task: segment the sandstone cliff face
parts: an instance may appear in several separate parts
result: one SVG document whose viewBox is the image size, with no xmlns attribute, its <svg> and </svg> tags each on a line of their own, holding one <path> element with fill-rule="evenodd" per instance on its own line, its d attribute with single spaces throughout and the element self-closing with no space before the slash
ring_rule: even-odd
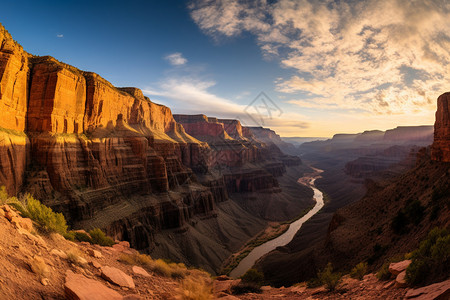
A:
<svg viewBox="0 0 450 300">
<path fill-rule="evenodd" d="M 438 98 L 437 106 L 436 119 L 434 127 L 434 140 L 431 151 L 431 155 L 433 160 L 439 161 L 450 162 L 450 93 L 445 93 Z"/>
<path fill-rule="evenodd" d="M 0 110 L 2 113 L 0 120 L 0 127 L 21 131 L 25 130 L 25 121 L 27 109 L 28 91 L 27 87 L 29 72 L 29 54 L 26 53 L 21 46 L 14 41 L 11 36 L 0 24 Z"/>
<path fill-rule="evenodd" d="M 32 132 L 75 133 L 79 133 L 83 132 L 83 119 L 85 111 L 86 93 L 86 82 L 82 73 L 75 68 L 61 63 L 50 57 L 32 58 L 33 69 L 30 79 L 31 83 L 27 119 L 28 124 L 27 131 Z"/>
</svg>

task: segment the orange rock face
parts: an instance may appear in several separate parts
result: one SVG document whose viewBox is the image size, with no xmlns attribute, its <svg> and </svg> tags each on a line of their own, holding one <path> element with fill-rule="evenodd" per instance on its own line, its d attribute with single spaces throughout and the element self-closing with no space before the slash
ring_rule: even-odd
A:
<svg viewBox="0 0 450 300">
<path fill-rule="evenodd" d="M 1 114 L 0 123 L 0 127 L 21 131 L 25 130 L 25 121 L 27 109 L 28 91 L 29 62 L 28 60 L 29 54 L 25 52 L 21 46 L 15 42 L 7 31 L 0 25 L 0 108 Z"/>
<path fill-rule="evenodd" d="M 437 102 L 437 106 L 436 119 L 434 127 L 434 141 L 431 150 L 431 156 L 433 160 L 439 161 L 450 162 L 450 93 L 445 93 L 438 98 Z"/>
<path fill-rule="evenodd" d="M 86 82 L 82 73 L 75 68 L 61 63 L 50 57 L 33 58 L 33 71 L 31 75 L 31 84 L 28 114 L 28 125 L 27 130 L 33 132 L 72 133 L 82 133 L 86 98 Z"/>
</svg>

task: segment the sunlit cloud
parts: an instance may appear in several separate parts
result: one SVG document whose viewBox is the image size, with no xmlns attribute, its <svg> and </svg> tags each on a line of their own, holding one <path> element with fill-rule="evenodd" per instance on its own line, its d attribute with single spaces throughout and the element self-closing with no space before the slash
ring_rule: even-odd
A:
<svg viewBox="0 0 450 300">
<path fill-rule="evenodd" d="M 62 38 L 65 36 L 62 34 L 57 34 L 56 37 L 58 38 Z"/>
<path fill-rule="evenodd" d="M 210 117 L 214 117 L 240 120 L 244 126 L 257 126 L 270 127 L 281 132 L 292 131 L 308 128 L 309 126 L 305 116 L 295 113 L 285 113 L 280 116 L 270 116 L 261 110 L 259 115 L 247 109 L 257 95 L 250 95 L 245 91 L 241 93 L 240 103 L 243 103 L 243 97 L 248 98 L 248 102 L 244 105 L 219 96 L 208 90 L 217 84 L 213 81 L 206 81 L 189 76 L 174 77 L 165 78 L 155 87 L 148 87 L 143 89 L 143 93 L 150 97 L 154 102 L 161 102 L 170 106 L 174 113 L 189 114 L 204 114 Z"/>
<path fill-rule="evenodd" d="M 372 115 L 398 116 L 431 113 L 435 110 L 435 100 L 439 94 L 447 90 L 450 83 L 450 4 L 447 0 L 416 1 L 404 0 L 324 1 L 290 0 L 269 1 L 263 0 L 244 1 L 234 0 L 196 0 L 189 6 L 192 18 L 204 32 L 217 39 L 222 36 L 227 38 L 239 36 L 242 32 L 249 32 L 255 35 L 264 56 L 277 57 L 281 67 L 296 71 L 292 76 L 275 80 L 276 90 L 292 97 L 286 102 L 307 108 L 350 111 Z"/>
<path fill-rule="evenodd" d="M 186 64 L 188 60 L 182 56 L 182 54 L 178 52 L 167 55 L 167 56 L 164 57 L 171 65 L 178 66 Z"/>
</svg>

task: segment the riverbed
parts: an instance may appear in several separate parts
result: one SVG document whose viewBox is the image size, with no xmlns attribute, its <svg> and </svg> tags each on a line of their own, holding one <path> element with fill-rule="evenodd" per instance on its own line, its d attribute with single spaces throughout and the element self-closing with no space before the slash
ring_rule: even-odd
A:
<svg viewBox="0 0 450 300">
<path fill-rule="evenodd" d="M 316 179 L 320 178 L 320 174 L 324 170 L 313 168 L 315 172 L 308 174 L 303 177 L 298 179 L 298 183 L 308 186 L 315 192 L 313 197 L 316 202 L 315 206 L 305 215 L 299 219 L 291 223 L 287 231 L 278 237 L 267 242 L 253 249 L 245 258 L 241 260 L 237 267 L 231 271 L 230 276 L 234 278 L 240 277 L 242 275 L 253 266 L 256 261 L 264 255 L 274 250 L 278 247 L 287 245 L 294 237 L 303 224 L 313 216 L 320 211 L 320 210 L 324 205 L 323 194 L 314 185 Z"/>
</svg>

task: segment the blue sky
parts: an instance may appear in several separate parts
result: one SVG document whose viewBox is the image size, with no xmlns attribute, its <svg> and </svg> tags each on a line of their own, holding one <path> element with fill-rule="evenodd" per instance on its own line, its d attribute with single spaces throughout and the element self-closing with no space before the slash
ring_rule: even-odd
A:
<svg viewBox="0 0 450 300">
<path fill-rule="evenodd" d="M 268 1 L 262 0 L 124 1 L 83 1 L 5 1 L 0 12 L 0 21 L 19 43 L 30 53 L 37 55 L 49 55 L 84 70 L 94 71 L 117 86 L 137 86 L 154 101 L 168 105 L 174 113 L 204 113 L 210 116 L 238 118 L 246 125 L 260 125 L 271 127 L 284 136 L 328 136 L 340 132 L 358 132 L 368 129 L 386 129 L 401 125 L 433 124 L 436 98 L 448 84 L 450 72 L 446 56 L 449 27 L 449 5 L 444 1 L 416 1 L 412 7 L 407 0 L 325 1 L 289 0 Z M 247 107 L 262 90 L 272 99 L 272 115 L 262 106 Z M 248 112 L 253 116 L 260 114 L 261 118 L 248 118 Z"/>
</svg>

